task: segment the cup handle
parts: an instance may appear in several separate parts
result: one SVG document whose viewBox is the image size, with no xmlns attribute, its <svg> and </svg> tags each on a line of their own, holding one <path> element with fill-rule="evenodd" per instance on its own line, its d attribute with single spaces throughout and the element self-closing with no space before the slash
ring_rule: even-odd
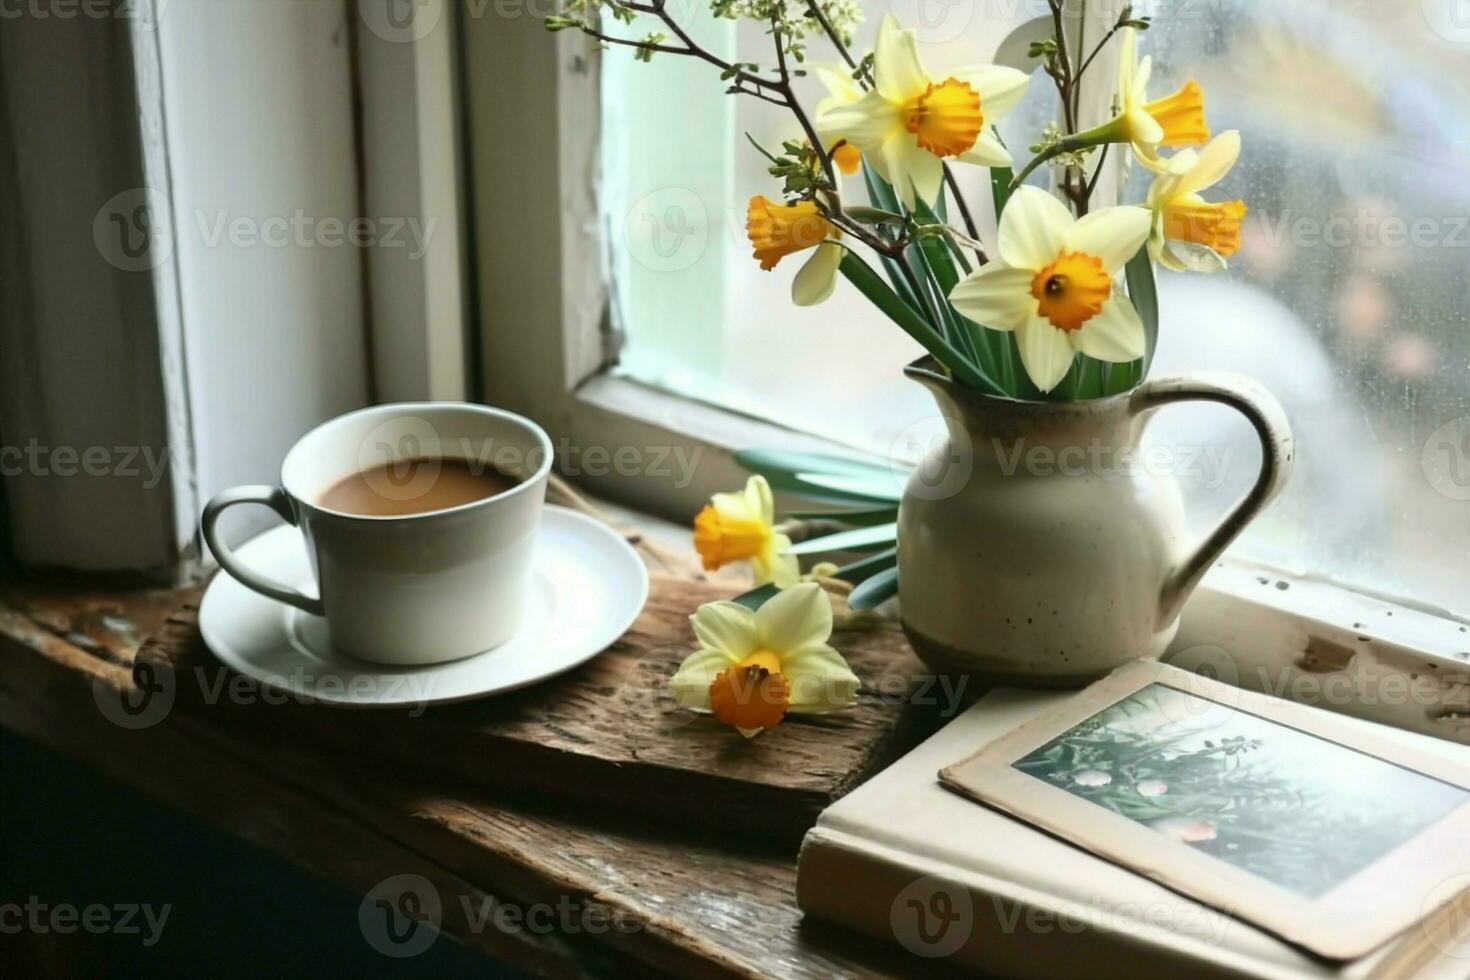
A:
<svg viewBox="0 0 1470 980">
<path fill-rule="evenodd" d="M 290 525 L 297 523 L 287 496 L 281 489 L 262 485 L 248 485 L 231 488 L 218 494 L 207 503 L 201 519 L 201 529 L 205 541 L 223 569 L 247 588 L 313 615 L 324 616 L 323 604 L 319 598 L 314 598 L 262 576 L 239 562 L 232 551 L 216 532 L 216 524 L 223 511 L 236 504 L 255 503 L 270 507 Z"/>
<path fill-rule="evenodd" d="M 1149 380 L 1134 390 L 1129 409 L 1136 415 L 1164 406 L 1187 401 L 1207 401 L 1226 405 L 1245 415 L 1254 428 L 1263 447 L 1262 469 L 1252 489 L 1230 510 L 1220 525 L 1178 566 L 1167 574 L 1159 597 L 1159 624 L 1171 623 L 1207 570 L 1246 526 L 1282 488 L 1290 473 L 1294 458 L 1293 436 L 1287 417 L 1279 402 L 1262 385 L 1244 376 L 1210 372 Z"/>
</svg>

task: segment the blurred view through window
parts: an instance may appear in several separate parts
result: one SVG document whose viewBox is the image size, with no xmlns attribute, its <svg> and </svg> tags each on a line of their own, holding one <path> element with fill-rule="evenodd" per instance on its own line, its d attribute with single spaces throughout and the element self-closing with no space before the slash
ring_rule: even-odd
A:
<svg viewBox="0 0 1470 980">
<path fill-rule="evenodd" d="M 1250 209 L 1239 255 L 1216 277 L 1161 272 L 1162 340 L 1153 375 L 1188 370 L 1232 370 L 1258 377 L 1285 403 L 1297 435 L 1299 464 L 1284 498 L 1238 543 L 1235 553 L 1470 612 L 1470 22 L 1433 3 L 1214 0 L 1160 5 L 1141 49 L 1153 55 L 1159 93 L 1186 80 L 1177 66 L 1188 65 L 1205 89 L 1212 130 L 1239 129 L 1245 151 L 1217 196 L 1246 199 Z M 728 96 L 706 64 L 665 56 L 643 66 L 617 50 L 604 58 L 604 197 L 616 321 L 628 336 L 619 371 L 635 379 L 886 455 L 911 458 L 934 434 L 937 414 L 926 393 L 900 374 L 919 349 L 844 283 L 823 306 L 800 310 L 787 299 L 797 260 L 761 273 L 744 238 L 744 201 L 777 190 L 743 133 L 771 146 L 796 135 L 795 123 L 775 107 Z M 1210 525 L 1252 482 L 1260 454 L 1248 425 L 1222 408 L 1188 407 L 1160 412 L 1149 441 L 1216 449 L 1181 474 L 1196 528 Z M 989 59 L 999 39 L 1045 4 L 962 2 L 945 5 L 870 4 L 855 47 L 867 50 L 878 18 L 889 9 L 920 34 L 922 56 L 934 72 Z M 695 15 L 695 36 L 727 57 L 769 62 L 769 40 L 756 25 L 714 21 L 705 9 Z M 1007 144 L 1024 148 L 1052 115 L 1050 80 L 1038 75 L 1021 110 L 1004 120 Z M 967 195 L 977 213 L 990 214 L 981 169 L 960 167 Z M 1125 201 L 1142 201 L 1148 175 L 1133 172 Z M 810 108 L 822 94 L 813 81 L 805 101 Z M 833 57 L 814 38 L 810 57 Z M 847 193 L 861 200 L 860 180 Z"/>
</svg>

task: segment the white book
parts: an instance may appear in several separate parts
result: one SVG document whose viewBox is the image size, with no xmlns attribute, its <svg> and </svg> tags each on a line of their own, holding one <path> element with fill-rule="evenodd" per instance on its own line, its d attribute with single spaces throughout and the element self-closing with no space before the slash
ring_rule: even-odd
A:
<svg viewBox="0 0 1470 980">
<path fill-rule="evenodd" d="M 1263 931 L 940 786 L 937 773 L 1065 699 L 1070 693 L 1002 690 L 991 693 L 914 750 L 825 811 L 805 838 L 799 860 L 797 901 L 806 914 L 901 944 L 917 955 L 961 964 L 996 977 L 1254 977 L 1437 978 L 1470 976 L 1470 943 L 1462 906 L 1450 906 L 1424 926 L 1413 927 L 1370 954 L 1347 964 L 1319 959 Z M 1391 736 L 1451 757 L 1462 748 L 1421 736 L 1395 731 Z"/>
</svg>

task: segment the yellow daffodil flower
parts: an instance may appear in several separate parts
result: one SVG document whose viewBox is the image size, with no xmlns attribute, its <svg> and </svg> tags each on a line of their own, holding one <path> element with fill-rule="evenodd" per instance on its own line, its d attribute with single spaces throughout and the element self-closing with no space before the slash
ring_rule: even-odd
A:
<svg viewBox="0 0 1470 980">
<path fill-rule="evenodd" d="M 750 477 L 742 493 L 716 493 L 697 516 L 694 523 L 694 544 L 706 570 L 716 570 L 734 561 L 751 560 L 759 585 L 771 581 L 784 590 L 799 580 L 799 566 L 796 556 L 783 554 L 793 546 L 790 537 L 775 530 L 774 503 L 771 488 L 764 477 L 755 475 Z"/>
<path fill-rule="evenodd" d="M 830 107 L 817 115 L 816 125 L 823 138 L 844 138 L 859 148 L 865 160 L 893 186 L 907 208 L 914 210 L 917 197 L 932 203 L 939 193 L 943 177 L 943 160 L 948 158 L 989 167 L 1009 166 L 1010 153 L 985 129 L 1017 104 L 1026 90 L 1028 76 L 1015 69 L 992 65 L 960 69 L 941 79 L 929 75 L 920 60 L 914 31 L 902 29 L 890 14 L 881 23 L 874 53 L 874 88 L 855 101 Z"/>
<path fill-rule="evenodd" d="M 1225 260 L 1239 249 L 1241 221 L 1248 209 L 1242 200 L 1214 203 L 1205 201 L 1199 193 L 1222 180 L 1238 158 L 1240 147 L 1239 133 L 1232 130 L 1215 137 L 1200 152 L 1185 148 L 1169 158 L 1166 170 L 1156 177 L 1148 193 L 1147 204 L 1154 217 L 1148 245 L 1150 256 L 1165 267 L 1178 271 L 1215 272 L 1225 267 Z"/>
<path fill-rule="evenodd" d="M 792 296 L 795 305 L 810 306 L 822 303 L 833 293 L 841 261 L 845 253 L 844 247 L 831 240 L 840 237 L 840 231 L 822 216 L 814 201 L 801 201 L 794 205 L 778 204 L 758 194 L 750 199 L 747 212 L 747 234 L 754 248 L 754 256 L 768 272 L 785 256 L 810 248 L 817 250 L 793 279 Z"/>
<path fill-rule="evenodd" d="M 815 116 L 819 118 L 830 111 L 857 101 L 863 97 L 863 90 L 848 71 L 840 67 L 812 63 L 808 69 L 820 79 L 828 90 L 828 95 L 818 103 L 815 109 Z M 856 174 L 861 164 L 861 152 L 856 145 L 839 133 L 823 133 L 824 149 L 832 155 L 832 161 L 844 175 Z"/>
<path fill-rule="evenodd" d="M 1203 143 L 1211 138 L 1206 124 L 1202 89 L 1191 79 L 1174 93 L 1151 102 L 1147 100 L 1147 88 L 1152 68 L 1151 55 L 1136 61 L 1136 28 L 1125 28 L 1122 33 L 1117 95 L 1119 114 L 1115 121 L 1122 129 L 1123 141 L 1130 142 L 1137 157 L 1144 166 L 1156 171 L 1162 170 L 1165 162 L 1158 152 L 1160 146 L 1178 146 Z"/>
<path fill-rule="evenodd" d="M 1152 223 L 1149 210 L 1128 206 L 1099 209 L 1077 221 L 1059 200 L 1041 189 L 1023 185 L 1011 196 L 1004 210 L 997 236 L 999 257 L 962 280 L 949 294 L 955 309 L 987 328 L 1016 332 L 1019 352 L 1027 373 L 1041 391 L 1051 391 L 1066 375 L 1077 351 L 1108 362 L 1129 362 L 1143 355 L 1145 340 L 1142 322 L 1126 295 L 1115 286 L 1114 275 L 1145 244 Z"/>
<path fill-rule="evenodd" d="M 730 601 L 705 604 L 690 618 L 699 647 L 689 656 L 669 682 L 671 694 L 680 706 L 710 712 L 748 738 L 780 723 L 788 713 L 826 713 L 853 705 L 860 682 L 839 653 L 829 643 L 834 620 L 829 599 L 818 584 L 804 583 L 776 594 L 755 611 Z"/>
</svg>

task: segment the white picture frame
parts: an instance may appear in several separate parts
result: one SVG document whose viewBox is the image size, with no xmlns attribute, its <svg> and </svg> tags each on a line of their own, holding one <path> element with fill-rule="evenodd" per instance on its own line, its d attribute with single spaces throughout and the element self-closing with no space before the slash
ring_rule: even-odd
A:
<svg viewBox="0 0 1470 980">
<path fill-rule="evenodd" d="M 1368 953 L 1453 900 L 1464 901 L 1465 886 L 1470 884 L 1470 774 L 1463 766 L 1372 732 L 1327 712 L 1247 691 L 1153 661 L 1138 661 L 1117 670 L 1059 706 L 939 773 L 943 785 L 1332 960 L 1351 960 Z M 1211 835 L 1189 842 L 1189 826 L 1125 815 L 1083 785 L 1108 786 L 1113 774 L 1096 768 L 1068 775 L 1062 762 L 1044 776 L 1035 773 L 1063 754 L 1050 748 L 1103 729 L 1115 740 L 1125 728 L 1131 737 L 1169 739 L 1169 748 L 1157 750 L 1164 765 L 1185 755 L 1215 754 L 1208 746 L 1243 737 L 1235 731 L 1267 733 L 1248 749 L 1275 755 L 1286 775 L 1297 774 L 1306 804 L 1329 804 L 1357 793 L 1359 806 L 1366 779 L 1375 776 L 1402 791 L 1383 795 L 1381 818 L 1424 822 L 1385 850 L 1341 858 L 1326 886 L 1305 889 L 1263 876 L 1258 865 L 1271 859 L 1256 850 L 1257 870 L 1246 870 L 1247 856 L 1218 852 L 1214 821 L 1197 821 Z M 1233 798 L 1220 815 L 1244 813 L 1250 802 Z M 1133 708 L 1154 712 L 1139 727 Z M 1324 855 L 1342 842 L 1324 838 Z M 1134 765 L 1124 778 L 1135 779 L 1143 767 Z M 1072 743 L 1067 745 L 1074 766 L 1080 763 Z M 1130 787 L 1143 795 L 1144 779 Z"/>
</svg>

